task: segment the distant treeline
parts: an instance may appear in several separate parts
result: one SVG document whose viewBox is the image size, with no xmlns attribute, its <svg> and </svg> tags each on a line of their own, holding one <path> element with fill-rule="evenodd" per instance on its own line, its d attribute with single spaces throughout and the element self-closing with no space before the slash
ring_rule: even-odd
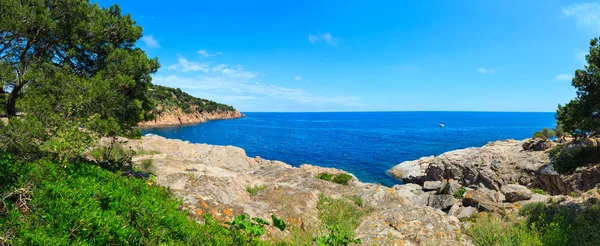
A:
<svg viewBox="0 0 600 246">
<path fill-rule="evenodd" d="M 186 113 L 190 114 L 196 112 L 212 112 L 235 111 L 235 109 L 231 106 L 215 102 L 210 100 L 198 98 L 192 96 L 178 88 L 173 88 L 157 85 L 151 85 L 148 96 L 151 101 L 156 107 L 161 106 L 161 111 L 155 113 L 159 114 L 163 111 L 173 110 L 177 108 L 181 108 Z"/>
</svg>

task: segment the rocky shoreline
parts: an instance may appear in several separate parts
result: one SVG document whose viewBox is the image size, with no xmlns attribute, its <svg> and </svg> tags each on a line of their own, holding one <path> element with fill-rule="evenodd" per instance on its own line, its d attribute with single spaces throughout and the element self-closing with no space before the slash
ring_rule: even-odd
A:
<svg viewBox="0 0 600 246">
<path fill-rule="evenodd" d="M 451 245 L 473 245 L 472 241 L 464 232 L 465 221 L 481 212 L 504 213 L 518 210 L 522 205 L 533 202 L 552 203 L 583 203 L 589 199 L 600 199 L 597 193 L 581 193 L 579 197 L 537 194 L 529 189 L 540 185 L 539 170 L 548 165 L 549 159 L 545 151 L 522 151 L 523 141 L 508 140 L 491 143 L 481 148 L 472 148 L 448 152 L 436 157 L 426 157 L 418 160 L 402 163 L 389 172 L 395 176 L 405 181 L 404 185 L 389 187 L 378 184 L 364 183 L 355 178 L 346 186 L 316 178 L 319 173 L 339 174 L 345 171 L 304 164 L 297 168 L 279 161 L 265 160 L 259 157 L 248 157 L 243 149 L 230 146 L 215 146 L 204 144 L 196 144 L 152 135 L 144 137 L 140 140 L 122 140 L 124 145 L 143 154 L 133 159 L 139 165 L 145 161 L 153 160 L 149 171 L 156 174 L 158 184 L 169 187 L 175 194 L 183 199 L 183 206 L 192 218 L 202 222 L 202 215 L 207 213 L 222 221 L 227 221 L 240 214 L 246 213 L 253 217 L 267 218 L 273 213 L 291 225 L 306 230 L 318 230 L 320 226 L 317 203 L 321 195 L 344 199 L 359 197 L 369 212 L 355 230 L 356 237 L 361 239 L 363 245 L 415 245 L 428 244 Z M 265 187 L 256 196 L 250 195 L 246 188 L 259 185 Z M 286 237 L 286 232 L 268 231 L 269 237 Z"/>
<path fill-rule="evenodd" d="M 188 125 L 192 125 L 197 124 L 204 123 L 211 120 L 217 120 L 234 119 L 243 117 L 245 116 L 238 111 L 228 111 L 206 112 L 195 112 L 190 114 L 183 112 L 180 107 L 175 110 L 172 110 L 167 112 L 163 112 L 157 115 L 154 120 L 141 122 L 137 125 L 142 128 L 165 127 L 173 126 Z"/>
</svg>

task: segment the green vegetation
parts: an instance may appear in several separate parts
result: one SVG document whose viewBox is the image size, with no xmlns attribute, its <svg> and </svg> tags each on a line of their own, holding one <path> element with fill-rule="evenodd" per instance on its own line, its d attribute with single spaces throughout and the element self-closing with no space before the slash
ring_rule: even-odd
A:
<svg viewBox="0 0 600 246">
<path fill-rule="evenodd" d="M 452 195 L 457 199 L 462 199 L 464 195 L 467 191 L 468 190 L 464 187 L 460 187 L 458 191 L 457 191 Z"/>
<path fill-rule="evenodd" d="M 554 148 L 549 152 L 552 159 L 553 165 L 556 171 L 562 174 L 570 173 L 574 171 L 578 167 L 592 165 L 596 164 L 600 162 L 600 152 L 598 148 L 594 147 L 583 147 L 585 146 L 577 147 L 565 148 L 562 146 L 558 146 Z"/>
<path fill-rule="evenodd" d="M 575 88 L 577 92 L 577 97 L 564 105 L 559 105 L 557 110 L 556 117 L 559 124 L 564 131 L 571 134 L 576 137 L 584 137 L 588 135 L 594 135 L 600 131 L 600 119 L 597 114 L 600 109 L 600 87 L 597 86 L 600 67 L 600 43 L 598 38 L 594 38 L 590 42 L 589 52 L 586 56 L 587 64 L 583 70 L 581 69 L 575 71 L 575 76 L 572 81 L 572 84 Z"/>
<path fill-rule="evenodd" d="M 533 193 L 544 195 L 545 195 L 549 194 L 544 190 L 536 188 L 535 188 L 531 190 Z"/>
<path fill-rule="evenodd" d="M 539 203 L 532 203 L 524 206 L 519 212 L 520 217 L 514 216 L 509 216 L 502 218 L 490 215 L 485 215 L 475 219 L 468 232 L 477 245 L 597 245 L 600 240 L 600 230 L 597 226 L 600 221 L 600 205 L 595 204 L 588 207 L 574 206 L 563 206 L 557 205 L 549 206 Z"/>
<path fill-rule="evenodd" d="M 318 245 L 347 245 L 351 243 L 360 243 L 360 240 L 354 240 L 354 229 L 360 224 L 362 216 L 366 215 L 366 211 L 355 204 L 345 199 L 336 199 L 327 197 L 321 194 L 317 203 L 317 207 L 319 211 L 318 215 L 320 220 L 328 229 L 330 234 L 322 237 L 314 238 Z M 343 243 L 341 244 L 334 244 L 336 243 Z"/>
<path fill-rule="evenodd" d="M 549 139 L 556 136 L 556 134 L 554 130 L 551 130 L 547 128 L 545 128 L 541 131 L 536 132 L 533 134 L 533 138 L 540 138 Z"/>
<path fill-rule="evenodd" d="M 358 195 L 354 195 L 350 197 L 350 201 L 351 199 L 354 203 L 356 205 L 360 207 L 363 207 L 363 203 L 362 198 Z"/>
<path fill-rule="evenodd" d="M 255 196 L 261 191 L 267 188 L 267 186 L 263 184 L 259 185 L 248 185 L 246 186 L 246 190 L 249 194 L 251 196 Z"/>
<path fill-rule="evenodd" d="M 329 173 L 319 173 L 316 177 L 316 178 L 327 181 L 331 181 L 332 179 L 332 175 Z"/>
<path fill-rule="evenodd" d="M 157 85 L 152 85 L 148 95 L 154 106 L 160 106 L 162 107 L 161 111 L 155 113 L 159 114 L 163 111 L 173 110 L 180 108 L 186 113 L 190 114 L 196 112 L 212 112 L 235 111 L 235 109 L 231 106 L 204 99 L 194 97 L 178 89 L 171 88 Z"/>
<path fill-rule="evenodd" d="M 123 177 L 118 173 L 108 171 L 90 163 L 81 162 L 73 163 L 65 168 L 48 160 L 39 160 L 34 163 L 21 163 L 11 155 L 0 154 L 0 190 L 3 200 L 0 206 L 0 238 L 2 244 L 15 245 L 69 245 L 80 244 L 103 245 L 233 245 L 260 244 L 257 240 L 240 228 L 226 228 L 209 217 L 205 217 L 205 224 L 199 224 L 189 219 L 184 211 L 178 209 L 181 204 L 175 200 L 169 189 L 154 185 L 149 185 L 147 180 Z"/>
<path fill-rule="evenodd" d="M 333 182 L 338 184 L 347 185 L 350 180 L 352 180 L 353 177 L 350 175 L 346 173 L 342 173 L 335 175 L 335 176 L 329 173 L 324 173 L 326 172 L 322 173 L 318 173 L 320 174 L 316 175 L 316 178 L 327 181 Z"/>
<path fill-rule="evenodd" d="M 353 178 L 352 176 L 346 173 L 342 173 L 335 176 L 332 181 L 335 183 L 345 185 L 347 185 L 349 181 Z"/>
</svg>

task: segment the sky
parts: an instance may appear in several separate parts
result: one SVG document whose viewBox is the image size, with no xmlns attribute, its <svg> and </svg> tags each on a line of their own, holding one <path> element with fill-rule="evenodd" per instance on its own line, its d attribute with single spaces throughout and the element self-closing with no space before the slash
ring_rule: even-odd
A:
<svg viewBox="0 0 600 246">
<path fill-rule="evenodd" d="M 194 96 L 232 105 L 243 112 L 386 111 L 521 111 L 550 112 L 576 96 L 570 81 L 576 69 L 583 69 L 590 39 L 600 35 L 600 2 L 544 0 L 450 1 L 442 0 L 420 1 L 244 1 L 217 0 L 213 1 L 103 0 L 98 3 L 106 7 L 116 3 L 143 28 L 143 36 L 137 44 L 151 57 L 158 57 L 161 67 L 153 76 L 153 83 L 180 88 Z"/>
</svg>

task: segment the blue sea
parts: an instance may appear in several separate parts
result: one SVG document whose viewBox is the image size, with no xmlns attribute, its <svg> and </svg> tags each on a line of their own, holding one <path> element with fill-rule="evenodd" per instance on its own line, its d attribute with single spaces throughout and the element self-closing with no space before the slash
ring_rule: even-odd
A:
<svg viewBox="0 0 600 246">
<path fill-rule="evenodd" d="M 295 166 L 306 163 L 321 166 L 338 168 L 353 173 L 362 181 L 392 186 L 401 182 L 387 175 L 387 171 L 395 165 L 404 161 L 417 159 L 424 156 L 437 155 L 447 151 L 469 147 L 478 147 L 495 140 L 528 138 L 535 132 L 545 127 L 552 128 L 555 124 L 554 113 L 470 112 L 349 112 L 331 113 L 243 113 L 247 116 L 241 119 L 213 121 L 198 125 L 164 128 L 146 129 L 143 133 L 151 133 L 166 137 L 187 140 L 194 143 L 204 143 L 216 145 L 233 145 L 245 149 L 248 156 L 259 156 L 265 159 L 279 160 Z M 442 129 L 439 125 L 440 121 L 446 125 Z"/>
</svg>

